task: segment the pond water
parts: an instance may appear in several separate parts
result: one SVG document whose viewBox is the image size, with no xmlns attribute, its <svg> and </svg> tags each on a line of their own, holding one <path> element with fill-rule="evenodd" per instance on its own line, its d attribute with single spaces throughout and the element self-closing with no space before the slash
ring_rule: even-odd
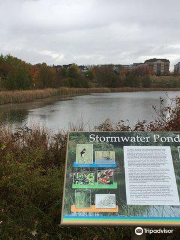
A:
<svg viewBox="0 0 180 240">
<path fill-rule="evenodd" d="M 169 91 L 167 96 L 165 91 L 152 91 L 150 92 L 134 92 L 112 93 L 94 93 L 89 95 L 65 97 L 52 97 L 47 99 L 39 100 L 32 102 L 20 104 L 9 104 L 0 106 L 0 119 L 7 122 L 14 127 L 26 125 L 39 124 L 44 125 L 54 131 L 61 129 L 67 130 L 70 126 L 70 122 L 76 125 L 79 124 L 84 123 L 87 130 L 92 128 L 98 125 L 108 118 L 114 123 L 120 120 L 129 120 L 131 125 L 133 125 L 139 120 L 145 120 L 150 121 L 156 118 L 156 114 L 152 107 L 153 106 L 159 107 L 159 97 L 164 97 L 166 105 L 170 102 L 169 98 L 180 96 L 180 92 L 173 92 Z"/>
</svg>

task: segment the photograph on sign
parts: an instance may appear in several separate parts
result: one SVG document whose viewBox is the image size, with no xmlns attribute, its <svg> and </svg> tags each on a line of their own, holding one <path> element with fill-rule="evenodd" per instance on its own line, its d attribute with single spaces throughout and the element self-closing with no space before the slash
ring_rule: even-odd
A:
<svg viewBox="0 0 180 240">
<path fill-rule="evenodd" d="M 115 152 L 113 151 L 95 151 L 95 163 L 98 164 L 114 164 L 115 162 Z"/>
<path fill-rule="evenodd" d="M 96 194 L 95 197 L 95 207 L 98 208 L 116 208 L 116 198 L 115 194 Z"/>
<path fill-rule="evenodd" d="M 91 206 L 91 190 L 87 190 L 83 189 L 84 190 L 75 190 L 75 207 L 78 208 L 90 208 Z"/>
<path fill-rule="evenodd" d="M 77 144 L 76 151 L 76 163 L 79 164 L 92 164 L 93 162 L 93 145 L 91 144 Z"/>
<path fill-rule="evenodd" d="M 112 169 L 107 169 L 109 170 L 101 170 L 97 171 L 97 181 L 98 185 L 112 185 L 114 182 L 114 174 Z"/>
<path fill-rule="evenodd" d="M 83 172 L 78 172 L 73 174 L 73 184 L 76 185 L 94 185 L 95 183 L 95 174 L 92 172 L 85 172 L 81 171 Z"/>
</svg>

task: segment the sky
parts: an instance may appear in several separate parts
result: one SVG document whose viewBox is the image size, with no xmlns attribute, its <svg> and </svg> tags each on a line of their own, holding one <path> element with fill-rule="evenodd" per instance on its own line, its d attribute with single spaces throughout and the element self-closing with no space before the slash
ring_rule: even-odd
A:
<svg viewBox="0 0 180 240">
<path fill-rule="evenodd" d="M 5 55 L 10 54 L 33 64 L 45 62 L 50 65 L 64 64 L 73 63 L 86 65 L 97 64 L 107 64 L 111 63 L 118 64 L 130 64 L 144 61 L 150 58 L 168 58 L 171 62 L 171 69 L 173 69 L 174 64 L 180 61 L 180 13 L 179 15 L 180 4 L 180 0 L 77 0 L 0 0 L 0 53 Z"/>
</svg>

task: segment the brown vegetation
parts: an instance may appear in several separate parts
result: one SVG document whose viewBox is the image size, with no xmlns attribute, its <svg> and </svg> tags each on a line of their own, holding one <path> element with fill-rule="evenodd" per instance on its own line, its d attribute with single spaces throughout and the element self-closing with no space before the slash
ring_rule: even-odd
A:
<svg viewBox="0 0 180 240">
<path fill-rule="evenodd" d="M 10 103 L 19 103 L 32 101 L 37 99 L 46 98 L 55 95 L 59 94 L 57 89 L 45 89 L 43 90 L 31 90 L 13 91 L 4 91 L 0 92 L 0 105 Z"/>
<path fill-rule="evenodd" d="M 55 89 L 49 88 L 45 89 L 33 90 L 11 91 L 1 91 L 0 94 L 0 105 L 6 104 L 9 103 L 16 103 L 29 102 L 38 99 L 42 99 L 53 96 L 58 95 L 62 96 L 65 95 L 85 94 L 96 93 L 100 93 L 121 92 L 128 92 L 149 91 L 180 91 L 180 88 L 164 88 L 160 87 L 156 88 L 135 88 L 131 87 L 111 88 L 74 88 L 60 87 L 62 88 Z"/>
</svg>

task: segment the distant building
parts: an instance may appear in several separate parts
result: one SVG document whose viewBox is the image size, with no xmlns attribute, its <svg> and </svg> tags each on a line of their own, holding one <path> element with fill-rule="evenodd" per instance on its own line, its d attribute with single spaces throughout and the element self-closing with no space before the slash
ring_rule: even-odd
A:
<svg viewBox="0 0 180 240">
<path fill-rule="evenodd" d="M 124 65 L 114 65 L 114 68 L 116 68 L 116 72 L 117 72 L 123 75 L 124 75 L 128 74 L 126 73 L 137 68 L 142 65 L 144 65 L 144 63 L 132 63 L 134 64 Z"/>
<path fill-rule="evenodd" d="M 90 69 L 86 66 L 82 65 L 80 65 L 79 67 L 78 65 L 80 72 L 86 73 L 84 72 L 86 72 Z"/>
<path fill-rule="evenodd" d="M 126 65 L 121 65 L 121 68 L 124 68 L 128 70 L 136 69 L 137 67 L 144 64 L 145 63 L 132 63 L 134 64 Z"/>
<path fill-rule="evenodd" d="M 174 73 L 178 75 L 180 75 L 180 62 L 175 65 L 174 66 Z"/>
<path fill-rule="evenodd" d="M 58 65 L 54 66 L 56 70 L 56 72 L 59 72 L 61 70 L 62 66 L 61 65 Z"/>
<path fill-rule="evenodd" d="M 113 68 L 114 64 L 99 64 L 95 66 L 99 67 L 108 67 Z"/>
<path fill-rule="evenodd" d="M 75 64 L 73 63 L 71 64 L 63 65 L 62 67 L 66 69 L 68 69 L 73 65 Z"/>
<path fill-rule="evenodd" d="M 133 63 L 131 66 L 132 69 L 134 69 L 142 65 L 144 65 L 144 63 Z"/>
<path fill-rule="evenodd" d="M 146 63 L 150 71 L 154 71 L 157 76 L 166 75 L 170 74 L 169 73 L 170 61 L 166 59 L 159 59 L 153 58 L 155 59 L 150 59 L 145 61 L 145 65 Z"/>
<path fill-rule="evenodd" d="M 124 69 L 131 70 L 132 69 L 132 65 L 121 65 L 121 68 L 126 68 Z"/>
</svg>

